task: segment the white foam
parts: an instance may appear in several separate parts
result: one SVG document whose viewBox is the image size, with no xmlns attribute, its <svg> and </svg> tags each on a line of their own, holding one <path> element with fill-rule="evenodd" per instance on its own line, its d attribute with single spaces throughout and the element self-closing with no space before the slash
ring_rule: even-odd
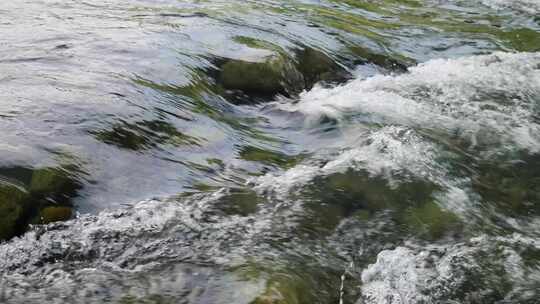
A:
<svg viewBox="0 0 540 304">
<path fill-rule="evenodd" d="M 410 73 L 396 76 L 388 76 L 378 75 L 365 80 L 359 79 L 333 89 L 316 88 L 309 92 L 302 94 L 300 102 L 292 105 L 281 105 L 283 110 L 305 113 L 307 117 L 307 124 L 312 124 L 324 116 L 342 120 L 352 117 L 373 123 L 384 124 L 395 124 L 432 130 L 453 136 L 459 136 L 469 141 L 493 147 L 508 144 L 513 144 L 525 149 L 540 151 L 540 127 L 534 120 L 534 111 L 538 111 L 535 98 L 540 97 L 540 53 L 521 53 L 515 54 L 497 53 L 492 55 L 476 56 L 453 60 L 441 59 L 433 60 L 410 69 Z"/>
<path fill-rule="evenodd" d="M 423 285 L 427 285 L 432 277 L 437 275 L 434 270 L 419 265 L 426 253 L 422 251 L 418 256 L 410 249 L 403 247 L 398 247 L 393 250 L 386 250 L 379 253 L 376 263 L 372 265 L 362 272 L 362 280 L 364 284 L 362 288 L 365 301 L 369 303 L 412 303 L 425 302 L 429 301 L 429 297 L 419 292 Z"/>
<path fill-rule="evenodd" d="M 481 3 L 487 6 L 497 9 L 511 9 L 531 14 L 536 15 L 540 14 L 540 0 L 481 0 Z"/>
<path fill-rule="evenodd" d="M 385 176 L 390 182 L 394 174 L 405 175 L 409 174 L 428 179 L 437 179 L 434 175 L 445 171 L 437 171 L 432 166 L 436 166 L 434 159 L 436 155 L 435 147 L 424 141 L 412 129 L 394 126 L 389 126 L 362 135 L 350 144 L 355 148 L 345 149 L 337 154 L 331 154 L 332 159 L 321 166 L 316 165 L 302 164 L 292 168 L 282 173 L 275 174 L 271 173 L 256 179 L 257 189 L 271 189 L 284 194 L 293 187 L 305 184 L 315 177 L 329 175 L 335 173 L 342 173 L 350 169 L 363 169 L 373 176 Z"/>
<path fill-rule="evenodd" d="M 217 267 L 195 265 L 226 265 L 231 268 L 242 262 L 247 249 L 254 247 L 251 243 L 254 235 L 260 236 L 262 231 L 268 228 L 266 216 L 262 215 L 255 219 L 249 217 L 229 216 L 211 220 L 207 219 L 213 204 L 217 204 L 224 191 L 218 191 L 204 196 L 196 196 L 190 199 L 169 202 L 152 200 L 140 202 L 128 208 L 114 211 L 104 211 L 95 216 L 86 215 L 68 222 L 52 224 L 31 231 L 0 246 L 0 301 L 7 299 L 12 303 L 39 303 L 46 299 L 56 299 L 54 303 L 76 302 L 101 303 L 107 299 L 119 300 L 126 294 L 144 297 L 167 290 L 173 295 L 193 290 L 193 296 L 204 302 L 215 302 L 214 296 L 226 297 L 229 302 L 249 302 L 260 292 L 264 282 L 258 281 L 246 282 L 232 273 L 222 271 Z M 192 285 L 201 280 L 204 288 L 215 289 L 214 293 L 196 294 L 199 290 Z M 223 285 L 232 286 L 230 291 L 217 287 Z"/>
<path fill-rule="evenodd" d="M 410 176 L 432 182 L 442 187 L 443 192 L 436 196 L 442 206 L 463 216 L 471 216 L 478 205 L 471 187 L 470 179 L 452 176 L 444 162 L 458 156 L 446 147 L 444 140 L 462 141 L 468 143 L 463 149 L 477 157 L 488 158 L 499 153 L 517 150 L 528 150 L 531 154 L 540 151 L 540 127 L 537 122 L 540 94 L 540 53 L 497 54 L 476 56 L 453 60 L 437 59 L 410 69 L 408 74 L 388 76 L 381 75 L 366 79 L 358 79 L 339 87 L 331 89 L 317 88 L 303 94 L 297 104 L 277 104 L 282 110 L 303 113 L 308 127 L 319 122 L 322 117 L 330 117 L 340 122 L 341 134 L 335 138 L 335 144 L 324 152 L 317 155 L 319 161 L 303 163 L 284 172 L 271 173 L 253 180 L 259 190 L 271 190 L 283 196 L 296 187 L 308 183 L 316 177 L 345 172 L 350 169 L 367 171 L 370 175 L 385 177 L 391 186 L 395 181 L 394 176 L 401 178 Z M 431 139 L 424 134 L 435 134 L 445 140 Z"/>
<path fill-rule="evenodd" d="M 377 261 L 362 272 L 362 300 L 358 303 L 372 304 L 435 303 L 452 300 L 458 301 L 473 297 L 480 302 L 489 301 L 491 295 L 499 293 L 510 284 L 511 287 L 504 300 L 519 302 L 535 299 L 535 289 L 539 283 L 540 271 L 533 266 L 527 266 L 522 256 L 523 249 L 532 247 L 540 251 L 540 244 L 535 240 L 516 235 L 508 237 L 490 237 L 486 235 L 472 239 L 468 242 L 451 245 L 438 245 L 422 246 L 410 244 L 405 247 L 398 247 L 392 250 L 385 250 L 379 253 Z"/>
</svg>

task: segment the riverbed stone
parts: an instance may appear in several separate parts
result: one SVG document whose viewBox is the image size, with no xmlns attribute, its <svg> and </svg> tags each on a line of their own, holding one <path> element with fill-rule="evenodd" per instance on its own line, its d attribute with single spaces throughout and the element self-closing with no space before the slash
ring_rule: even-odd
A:
<svg viewBox="0 0 540 304">
<path fill-rule="evenodd" d="M 459 231 L 460 225 L 459 218 L 453 213 L 442 209 L 435 201 L 431 201 L 423 205 L 417 207 L 409 208 L 402 214 L 401 221 L 406 225 L 408 230 L 419 237 L 430 240 L 435 240 L 452 233 Z"/>
<path fill-rule="evenodd" d="M 69 181 L 68 177 L 59 169 L 51 168 L 44 168 L 42 169 L 38 169 L 33 172 L 30 187 L 30 191 L 34 193 L 46 193 L 57 192 L 66 185 Z"/>
<path fill-rule="evenodd" d="M 72 209 L 71 207 L 63 206 L 49 206 L 51 207 L 46 207 L 40 211 L 40 223 L 42 224 L 46 224 L 54 222 L 63 221 L 69 220 L 71 218 L 72 214 Z"/>
<path fill-rule="evenodd" d="M 290 58 L 280 54 L 269 56 L 258 62 L 251 62 L 239 60 L 229 60 L 222 66 L 219 81 L 226 90 L 238 90 L 256 96 L 274 96 L 278 94 L 289 96 L 300 92 L 304 87 L 304 80 L 302 75 L 298 70 Z"/>
<path fill-rule="evenodd" d="M 256 298 L 251 304 L 300 304 L 302 295 L 299 293 L 304 286 L 298 286 L 292 282 L 286 282 L 274 281 L 269 283 L 264 293 Z M 297 288 L 302 287 L 300 290 Z"/>
<path fill-rule="evenodd" d="M 41 199 L 46 198 L 54 200 L 57 203 L 70 204 L 70 199 L 74 197 L 81 186 L 64 167 L 58 168 L 47 168 L 37 169 L 33 172 L 30 184 L 29 193 L 36 199 Z"/>
<path fill-rule="evenodd" d="M 333 83 L 340 83 L 352 77 L 350 73 L 343 67 L 336 63 L 331 57 L 324 53 L 313 48 L 307 47 L 297 53 L 298 67 L 299 71 L 303 74 L 305 81 L 306 89 L 310 89 L 317 83 L 321 81 Z"/>
<path fill-rule="evenodd" d="M 391 71 L 400 72 L 406 72 L 409 66 L 415 65 L 417 63 L 412 59 L 397 55 L 380 53 L 361 46 L 355 45 L 349 47 L 349 51 L 355 56 L 360 58 L 363 63 L 370 63 Z"/>
<path fill-rule="evenodd" d="M 28 196 L 25 192 L 13 186 L 0 183 L 0 241 L 8 239 L 17 233 L 16 228 L 18 223 L 24 215 L 25 209 L 25 203 Z"/>
</svg>

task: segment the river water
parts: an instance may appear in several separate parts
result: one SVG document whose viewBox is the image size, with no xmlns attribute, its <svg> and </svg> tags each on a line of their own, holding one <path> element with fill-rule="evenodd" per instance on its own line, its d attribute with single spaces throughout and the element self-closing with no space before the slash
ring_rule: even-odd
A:
<svg viewBox="0 0 540 304">
<path fill-rule="evenodd" d="M 0 303 L 534 303 L 540 303 L 540 4 L 538 0 L 362 0 L 230 1 L 118 0 L 88 1 L 23 0 L 0 3 L 0 240 Z M 266 76 L 281 68 L 279 84 Z"/>
</svg>

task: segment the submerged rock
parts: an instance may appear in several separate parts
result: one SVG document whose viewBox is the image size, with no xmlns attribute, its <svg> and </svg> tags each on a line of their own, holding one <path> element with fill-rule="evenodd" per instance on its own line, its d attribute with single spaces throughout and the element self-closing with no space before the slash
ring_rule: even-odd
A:
<svg viewBox="0 0 540 304">
<path fill-rule="evenodd" d="M 540 173 L 538 169 L 540 165 L 540 154 L 527 155 L 526 152 L 520 152 L 513 156 L 514 160 L 502 157 L 494 161 L 486 162 L 479 164 L 477 173 L 473 176 L 472 185 L 473 189 L 480 195 L 484 204 L 490 208 L 494 208 L 502 213 L 516 217 L 524 217 L 532 215 L 540 215 Z"/>
<path fill-rule="evenodd" d="M 462 223 L 455 214 L 440 207 L 435 198 L 441 189 L 437 184 L 419 179 L 415 179 L 404 181 L 391 185 L 382 176 L 373 176 L 366 172 L 350 170 L 344 173 L 338 173 L 322 178 L 315 178 L 312 186 L 303 191 L 302 196 L 306 202 L 304 206 L 306 213 L 300 222 L 299 229 L 304 233 L 311 235 L 327 235 L 333 232 L 344 219 L 351 217 L 355 217 L 364 221 L 369 221 L 377 214 L 388 214 L 393 222 L 410 235 L 423 239 L 434 240 L 447 236 L 453 236 L 461 232 Z"/>
<path fill-rule="evenodd" d="M 107 144 L 115 146 L 119 148 L 137 151 L 149 149 L 164 145 L 181 146 L 196 145 L 200 144 L 199 139 L 180 132 L 172 123 L 162 120 L 142 120 L 144 121 L 130 122 L 124 121 L 116 122 L 106 129 L 90 132 L 97 139 Z"/>
<path fill-rule="evenodd" d="M 295 95 L 306 89 L 311 89 L 316 82 L 343 82 L 351 77 L 350 73 L 325 53 L 310 47 L 306 47 L 292 52 L 286 50 L 281 47 L 270 42 L 248 37 L 239 36 L 233 40 L 238 43 L 248 48 L 262 50 L 270 54 L 258 60 L 250 59 L 241 60 L 235 59 L 230 59 L 219 65 L 221 69 L 217 78 L 218 82 L 225 90 L 240 91 L 251 97 L 273 97 L 279 94 L 287 96 Z"/>
<path fill-rule="evenodd" d="M 297 53 L 298 63 L 298 68 L 303 74 L 305 81 L 306 89 L 311 89 L 316 83 L 321 81 L 326 82 L 339 83 L 351 78 L 351 74 L 344 68 L 338 64 L 330 57 L 326 54 L 318 50 L 308 47 Z"/>
<path fill-rule="evenodd" d="M 410 208 L 402 215 L 401 220 L 410 231 L 421 237 L 429 239 L 438 239 L 445 235 L 446 233 L 458 230 L 460 222 L 457 216 L 451 212 L 443 210 L 436 202 L 432 201 L 418 207 Z"/>
<path fill-rule="evenodd" d="M 333 291 L 339 290 L 341 273 L 324 265 L 320 265 L 317 260 L 307 256 L 288 256 L 289 263 L 285 265 L 273 262 L 250 262 L 235 269 L 235 273 L 252 285 L 256 285 L 261 287 L 250 304 L 304 304 L 327 303 L 338 303 L 340 299 L 340 294 Z M 358 281 L 351 280 L 352 285 L 357 285 Z M 296 262 L 292 261 L 296 258 Z"/>
<path fill-rule="evenodd" d="M 219 81 L 224 88 L 228 90 L 237 90 L 257 96 L 272 96 L 281 94 L 289 96 L 300 92 L 304 87 L 304 80 L 302 75 L 294 64 L 291 59 L 280 54 L 276 54 L 268 57 L 259 62 L 250 62 L 238 60 L 230 60 L 222 66 Z"/>
<path fill-rule="evenodd" d="M 294 166 L 300 162 L 304 157 L 304 155 L 297 155 L 293 156 L 267 149 L 260 148 L 252 146 L 247 146 L 242 148 L 242 149 L 239 153 L 240 158 L 247 161 L 258 162 L 270 166 L 274 166 L 284 168 L 290 168 Z"/>
<path fill-rule="evenodd" d="M 28 194 L 14 186 L 7 184 L 3 184 L 0 180 L 0 241 L 8 239 L 15 235 L 17 232 L 16 228 L 19 222 L 24 215 L 26 207 L 26 201 L 28 197 Z"/>
<path fill-rule="evenodd" d="M 30 224 L 47 224 L 53 222 L 67 220 L 71 218 L 72 212 L 72 203 L 71 199 L 76 196 L 77 192 L 81 186 L 71 175 L 69 166 L 54 168 L 50 167 L 33 170 L 29 169 L 7 170 L 8 176 L 7 181 L 0 180 L 0 240 L 7 240 L 15 236 L 20 235 L 26 231 Z M 13 177 L 13 183 L 9 179 Z"/>
<path fill-rule="evenodd" d="M 388 70 L 393 71 L 402 72 L 406 72 L 409 67 L 417 63 L 413 60 L 402 56 L 386 54 L 377 53 L 373 51 L 363 47 L 359 46 L 351 46 L 349 49 L 351 53 L 355 56 L 360 57 L 362 63 L 371 63 Z"/>
<path fill-rule="evenodd" d="M 30 187 L 30 192 L 37 194 L 39 193 L 44 194 L 56 193 L 60 192 L 67 187 L 69 187 L 72 183 L 70 179 L 65 172 L 60 169 L 56 168 L 44 168 L 33 171 Z"/>
<path fill-rule="evenodd" d="M 69 220 L 71 218 L 72 214 L 72 208 L 70 207 L 58 206 L 50 206 L 52 207 L 47 207 L 41 210 L 40 213 L 40 223 L 42 224 L 46 224 L 54 222 L 63 221 Z"/>
</svg>

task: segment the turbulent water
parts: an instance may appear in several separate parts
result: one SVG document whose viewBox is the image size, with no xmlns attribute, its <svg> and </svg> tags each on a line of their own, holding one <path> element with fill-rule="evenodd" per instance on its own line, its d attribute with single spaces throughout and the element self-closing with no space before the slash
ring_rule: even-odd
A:
<svg viewBox="0 0 540 304">
<path fill-rule="evenodd" d="M 392 303 L 540 303 L 540 2 L 536 0 L 444 0 L 198 1 L 142 0 L 72 1 L 30 0 L 2 2 L 0 8 L 0 239 L 0 303 Z M 276 84 L 265 75 L 280 67 L 287 77 Z M 231 68 L 255 67 L 258 75 L 240 72 L 227 76 Z M 252 81 L 241 89 L 235 79 L 244 77 Z M 269 57 L 275 60 L 272 68 L 259 68 Z"/>
</svg>

